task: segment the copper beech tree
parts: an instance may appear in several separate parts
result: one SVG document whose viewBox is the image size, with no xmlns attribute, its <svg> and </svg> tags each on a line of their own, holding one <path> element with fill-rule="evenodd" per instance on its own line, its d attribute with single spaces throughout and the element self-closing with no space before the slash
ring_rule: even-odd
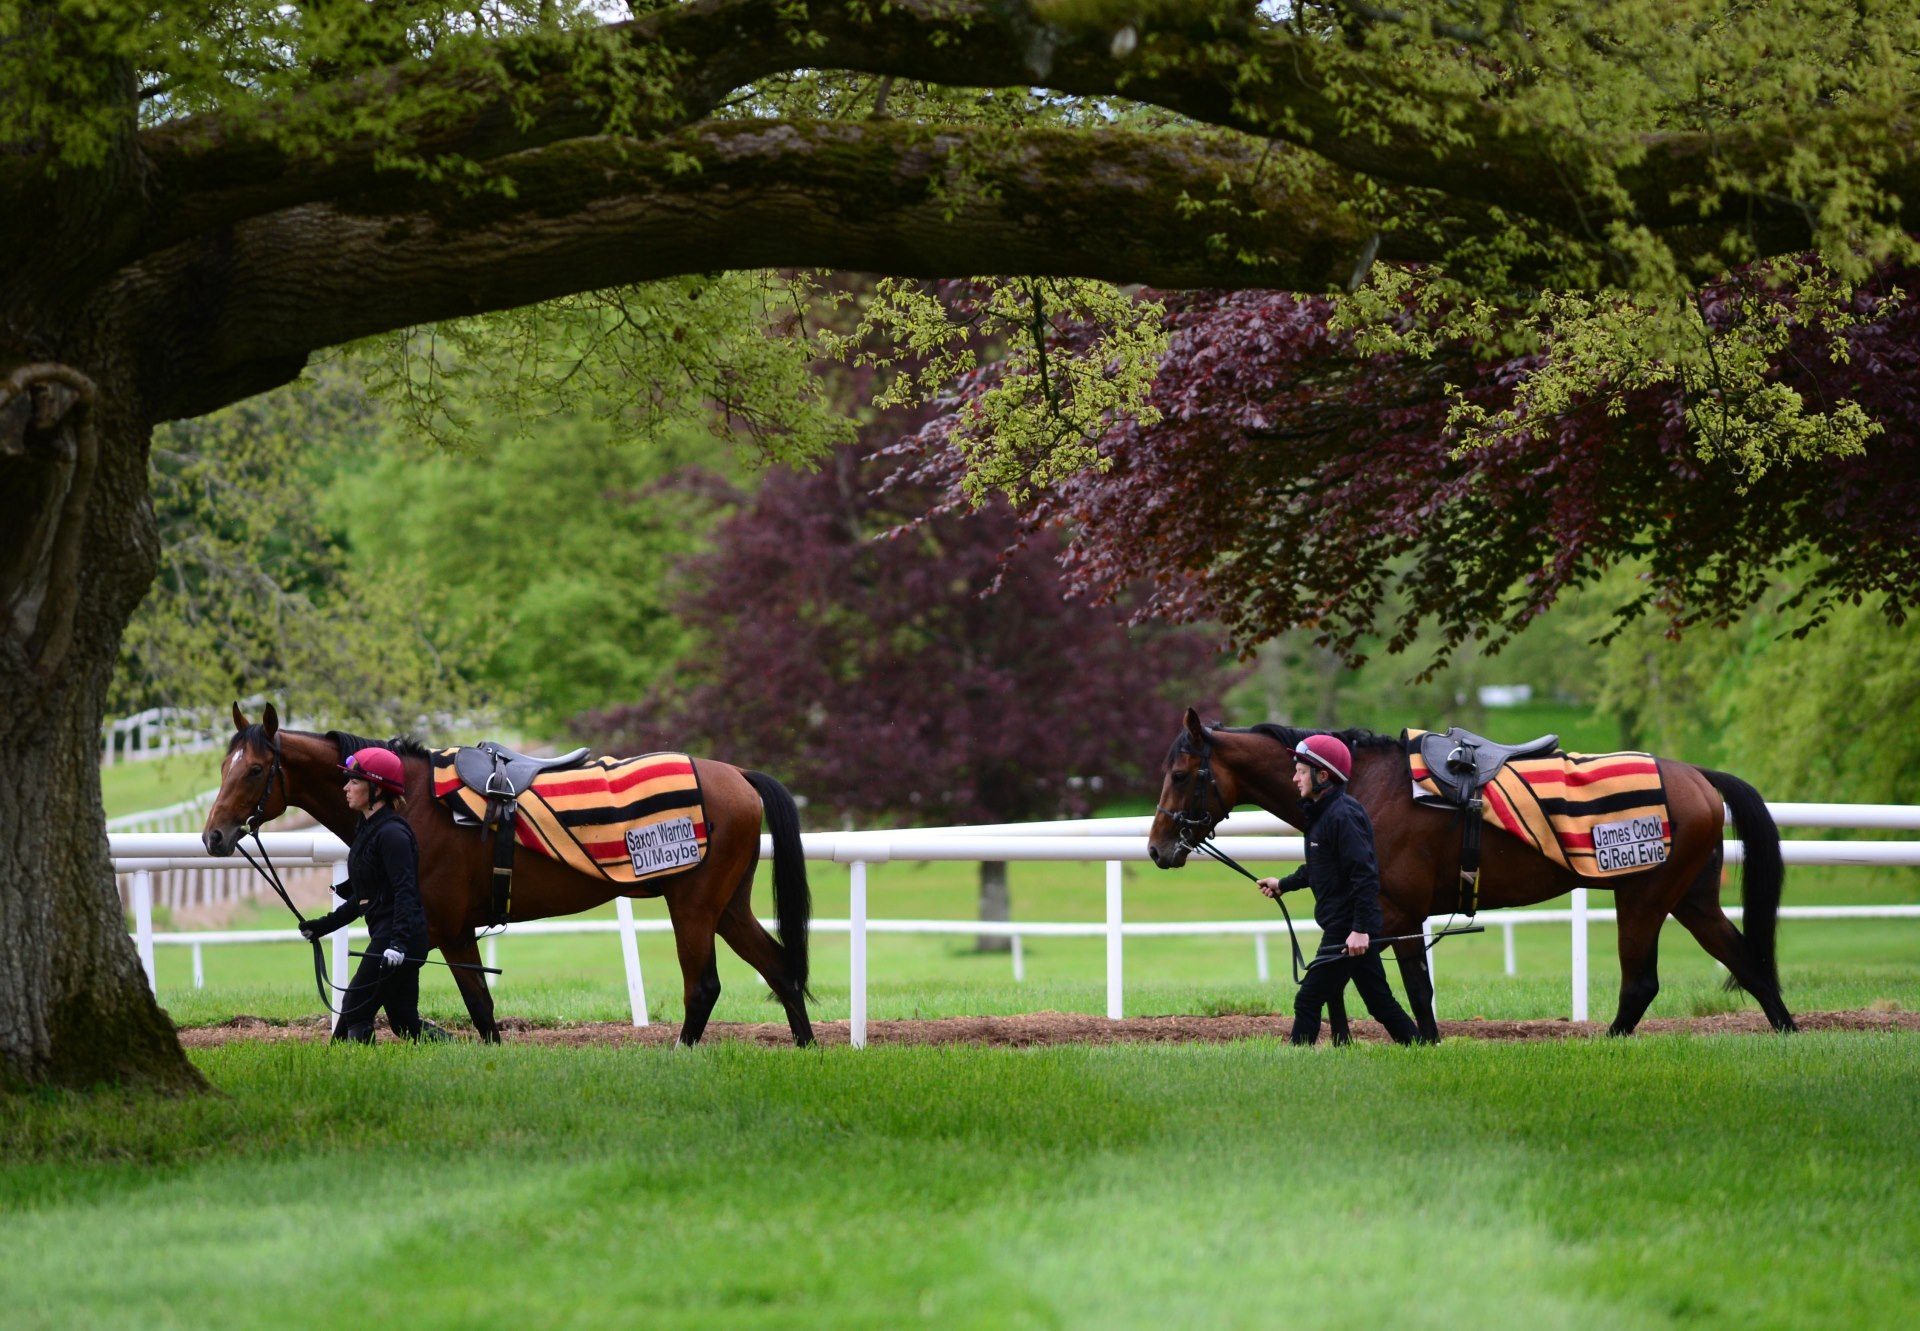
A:
<svg viewBox="0 0 1920 1331">
<path fill-rule="evenodd" d="M 1650 364 L 1717 365 L 1733 416 L 1779 428 L 1702 434 L 1749 466 L 1773 447 L 1857 443 L 1859 419 L 1754 393 L 1750 347 L 1704 340 L 1684 296 L 1731 265 L 1816 250 L 1834 278 L 1813 295 L 1826 299 L 1896 248 L 1920 184 L 1912 104 L 1920 19 L 1909 4 L 1832 0 L 1759 6 L 1714 0 L 1525 3 L 1520 0 L 1297 0 L 701 0 L 636 4 L 627 19 L 571 0 L 483 3 L 135 4 L 117 0 L 0 0 L 0 758 L 0 1072 L 8 1085 L 197 1082 L 123 935 L 102 832 L 94 750 L 119 634 L 157 567 L 145 454 L 155 423 L 200 414 L 289 381 L 317 349 L 398 329 L 682 274 L 779 266 L 842 268 L 913 277 L 1007 274 L 1184 288 L 1357 289 L 1355 317 L 1419 296 L 1380 283 L 1378 260 L 1421 263 L 1433 321 L 1473 320 L 1480 295 L 1520 308 L 1561 353 L 1542 385 L 1566 391 L 1616 348 L 1638 348 Z M 1049 400 L 1040 420 L 1074 420 L 1074 402 Z"/>
<path fill-rule="evenodd" d="M 1811 401 L 1858 403 L 1877 429 L 1869 446 L 1769 467 L 1735 484 L 1717 472 L 1687 428 L 1687 385 L 1598 386 L 1540 422 L 1467 447 L 1448 421 L 1461 401 L 1494 409 L 1512 404 L 1537 355 L 1493 356 L 1461 342 L 1422 356 L 1363 352 L 1337 327 L 1327 298 L 1266 291 L 1165 294 L 1167 349 L 1150 400 L 1154 421 L 1120 420 L 1097 444 L 1105 466 L 1080 470 L 1024 507 L 1013 549 L 1041 530 L 1063 535 L 1058 557 L 1069 594 L 1096 603 L 1126 598 L 1137 618 L 1220 623 L 1243 646 L 1305 624 L 1348 661 L 1377 644 L 1411 654 L 1408 671 L 1437 666 L 1468 640 L 1497 646 L 1564 595 L 1622 564 L 1640 568 L 1637 593 L 1613 606 L 1615 626 L 1643 615 L 1670 633 L 1737 620 L 1780 581 L 1793 586 L 1783 622 L 1800 630 L 1822 622 L 1836 604 L 1868 602 L 1894 624 L 1906 619 L 1920 567 L 1920 306 L 1895 294 L 1915 290 L 1920 271 L 1895 268 L 1859 285 L 1843 356 L 1833 356 L 1817 330 L 1797 327 L 1767 364 L 1766 378 Z M 954 445 L 966 409 L 1001 376 L 997 362 L 960 381 L 940 414 L 894 451 L 899 475 L 951 499 L 972 479 L 964 451 Z M 1699 295 L 1710 325 L 1726 318 L 1735 295 L 1722 284 Z M 1064 322 L 1049 337 L 1064 355 L 1093 334 Z"/>
</svg>

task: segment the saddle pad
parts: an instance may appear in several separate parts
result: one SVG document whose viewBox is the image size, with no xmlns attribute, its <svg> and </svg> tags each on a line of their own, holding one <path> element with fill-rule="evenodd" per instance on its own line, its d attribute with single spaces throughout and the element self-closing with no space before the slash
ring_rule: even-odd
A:
<svg viewBox="0 0 1920 1331">
<path fill-rule="evenodd" d="M 1522 759 L 1505 764 L 1482 792 L 1484 821 L 1533 847 L 1550 860 L 1582 876 L 1599 878 L 1646 869 L 1666 861 L 1671 849 L 1671 827 L 1658 762 L 1650 752 L 1623 752 L 1593 755 L 1559 753 Z M 1457 808 L 1442 796 L 1417 748 L 1422 731 L 1407 731 L 1409 770 L 1415 802 Z"/>
<path fill-rule="evenodd" d="M 691 757 L 677 753 L 655 753 L 632 758 L 596 758 L 576 768 L 540 774 L 517 800 L 516 843 L 581 871 L 624 885 L 694 868 L 703 859 L 708 837 L 700 788 Z M 456 813 L 484 822 L 487 798 L 463 784 L 454 769 L 455 748 L 434 753 L 434 795 Z"/>
</svg>

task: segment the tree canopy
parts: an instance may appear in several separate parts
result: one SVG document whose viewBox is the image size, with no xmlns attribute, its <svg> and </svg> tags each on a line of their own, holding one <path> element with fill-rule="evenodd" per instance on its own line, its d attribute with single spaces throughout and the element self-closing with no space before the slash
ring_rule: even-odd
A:
<svg viewBox="0 0 1920 1331">
<path fill-rule="evenodd" d="M 1025 513 L 1025 531 L 1054 526 L 1070 534 L 1063 561 L 1071 590 L 1098 601 L 1150 583 L 1140 614 L 1223 623 L 1244 647 L 1304 624 L 1347 660 L 1420 644 L 1435 665 L 1469 641 L 1499 646 L 1575 586 L 1600 586 L 1618 620 L 1593 625 L 1603 635 L 1644 615 L 1664 631 L 1731 622 L 1786 579 L 1799 593 L 1779 610 L 1796 629 L 1822 621 L 1837 604 L 1872 598 L 1895 624 L 1905 617 L 1920 551 L 1920 313 L 1901 294 L 1920 273 L 1893 269 L 1857 287 L 1850 326 L 1838 335 L 1798 324 L 1764 363 L 1764 382 L 1808 402 L 1851 404 L 1875 425 L 1871 442 L 1728 476 L 1702 449 L 1687 419 L 1700 398 L 1683 381 L 1633 382 L 1626 366 L 1521 425 L 1511 417 L 1542 354 L 1490 356 L 1463 337 L 1423 354 L 1365 350 L 1325 298 L 1268 292 L 1165 295 L 1168 348 L 1145 410 L 1115 424 L 1089 446 L 1101 461 L 1039 492 Z M 1000 364 L 974 372 L 927 428 L 908 473 L 956 491 L 979 479 L 968 458 L 969 409 L 998 386 Z M 1699 297 L 1710 326 L 1737 321 L 1740 292 L 1718 284 Z M 1462 406 L 1508 424 L 1471 441 L 1449 422 Z M 1094 333 L 1066 323 L 1049 335 L 1067 353 Z M 1609 568 L 1631 566 L 1643 575 L 1628 584 L 1600 581 Z"/>
</svg>

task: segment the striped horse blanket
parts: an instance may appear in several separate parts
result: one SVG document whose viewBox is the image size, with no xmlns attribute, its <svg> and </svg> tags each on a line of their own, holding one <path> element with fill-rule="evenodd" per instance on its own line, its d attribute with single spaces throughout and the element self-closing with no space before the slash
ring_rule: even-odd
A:
<svg viewBox="0 0 1920 1331">
<path fill-rule="evenodd" d="M 652 878 L 689 869 L 701 863 L 709 839 L 701 793 L 692 758 L 680 753 L 655 753 L 632 758 L 597 757 L 576 768 L 539 774 L 519 798 L 514 823 L 517 844 L 584 872 L 621 884 L 637 884 Z M 487 797 L 463 785 L 454 771 L 455 748 L 434 753 L 434 795 L 458 816 L 484 823 Z"/>
<path fill-rule="evenodd" d="M 1484 821 L 1536 849 L 1548 859 L 1584 877 L 1598 878 L 1645 869 L 1665 862 L 1671 850 L 1672 830 L 1657 760 L 1651 753 L 1625 752 L 1592 755 L 1557 753 L 1508 762 L 1482 791 Z M 1412 791 L 1415 802 L 1456 808 L 1439 790 L 1417 748 L 1422 731 L 1410 730 L 1405 732 Z"/>
</svg>

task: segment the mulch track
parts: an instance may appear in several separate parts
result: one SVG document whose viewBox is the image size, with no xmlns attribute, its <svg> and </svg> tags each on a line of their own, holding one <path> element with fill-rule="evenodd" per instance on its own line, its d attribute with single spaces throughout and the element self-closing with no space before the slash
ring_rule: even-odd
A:
<svg viewBox="0 0 1920 1331">
<path fill-rule="evenodd" d="M 970 1045 L 1010 1047 L 1130 1043 L 1217 1043 L 1261 1037 L 1285 1038 L 1291 1030 L 1291 1019 L 1276 1015 L 1171 1016 L 1130 1018 L 1115 1022 L 1091 1015 L 1045 1012 L 1018 1016 L 869 1021 L 869 1045 Z M 677 1034 L 677 1024 L 659 1024 L 637 1029 L 623 1022 L 548 1027 L 510 1018 L 501 1021 L 507 1043 L 565 1046 L 669 1045 Z M 208 1048 L 239 1041 L 318 1041 L 328 1034 L 322 1019 L 278 1024 L 255 1016 L 238 1016 L 218 1025 L 182 1029 L 179 1037 L 187 1048 Z M 1558 1040 L 1603 1036 L 1606 1024 L 1563 1020 L 1494 1021 L 1441 1021 L 1442 1037 L 1503 1041 Z M 1795 1018 L 1803 1031 L 1920 1031 L 1920 1012 L 1839 1011 L 1801 1013 Z M 1638 1028 L 1646 1034 L 1681 1032 L 1706 1035 L 1750 1035 L 1770 1032 L 1764 1017 L 1755 1011 L 1701 1017 L 1647 1019 Z M 784 1023 L 712 1023 L 705 1038 L 777 1047 L 791 1046 L 791 1037 Z M 834 1046 L 848 1043 L 847 1022 L 819 1022 L 814 1028 L 821 1045 Z M 1352 1023 L 1356 1040 L 1384 1042 L 1384 1031 L 1370 1020 Z M 471 1039 L 471 1031 L 454 1028 L 459 1036 Z M 380 1039 L 392 1038 L 382 1026 Z"/>
</svg>

